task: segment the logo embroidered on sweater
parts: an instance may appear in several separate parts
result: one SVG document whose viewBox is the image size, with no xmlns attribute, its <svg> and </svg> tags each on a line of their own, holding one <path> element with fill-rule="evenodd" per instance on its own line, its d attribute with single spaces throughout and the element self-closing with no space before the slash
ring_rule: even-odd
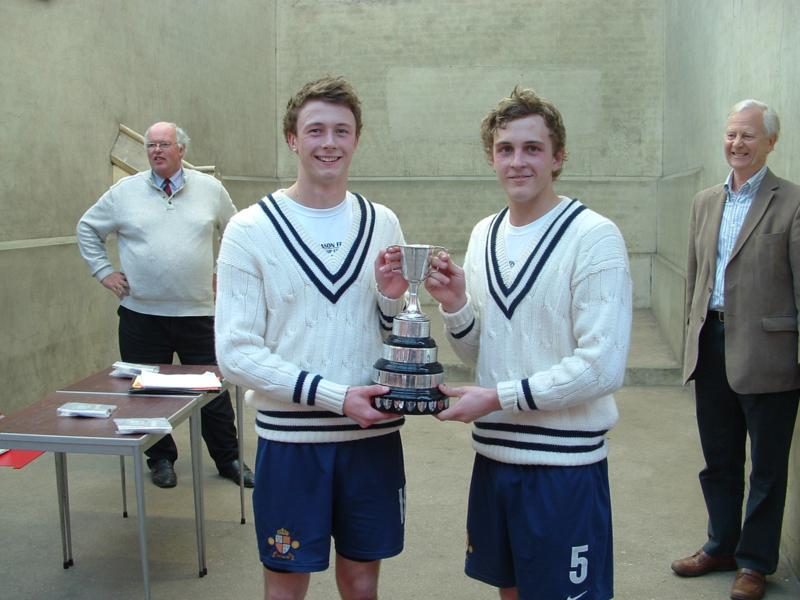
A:
<svg viewBox="0 0 800 600">
<path fill-rule="evenodd" d="M 271 557 L 287 560 L 294 560 L 295 557 L 291 550 L 295 550 L 301 546 L 300 541 L 292 539 L 291 533 L 283 527 L 276 531 L 275 537 L 267 537 L 268 544 L 274 547 L 274 551 Z"/>
</svg>

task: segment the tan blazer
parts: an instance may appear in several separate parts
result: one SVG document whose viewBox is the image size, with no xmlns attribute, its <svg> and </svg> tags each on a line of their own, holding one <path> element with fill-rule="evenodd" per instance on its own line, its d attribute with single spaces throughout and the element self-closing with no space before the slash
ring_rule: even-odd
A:
<svg viewBox="0 0 800 600">
<path fill-rule="evenodd" d="M 769 393 L 800 389 L 800 349 L 798 345 L 798 307 L 800 303 L 800 187 L 776 176 L 768 170 L 747 214 L 726 269 L 724 290 L 726 374 L 731 388 L 739 394 Z M 719 185 L 700 192 L 694 199 L 690 221 L 686 297 L 687 333 L 684 357 L 684 383 L 693 378 L 697 364 L 699 335 L 705 321 L 715 277 L 718 239 L 725 198 L 724 186 Z"/>
</svg>

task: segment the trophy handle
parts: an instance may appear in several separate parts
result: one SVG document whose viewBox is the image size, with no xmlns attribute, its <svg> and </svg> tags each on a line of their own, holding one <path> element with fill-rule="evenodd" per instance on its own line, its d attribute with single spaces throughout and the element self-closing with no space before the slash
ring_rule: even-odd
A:
<svg viewBox="0 0 800 600">
<path fill-rule="evenodd" d="M 429 261 L 429 268 L 426 273 L 425 278 L 429 277 L 431 273 L 438 271 L 438 268 L 433 266 L 432 261 L 433 256 L 437 256 L 440 251 L 449 252 L 447 248 L 442 246 L 434 245 L 431 248 Z"/>
</svg>

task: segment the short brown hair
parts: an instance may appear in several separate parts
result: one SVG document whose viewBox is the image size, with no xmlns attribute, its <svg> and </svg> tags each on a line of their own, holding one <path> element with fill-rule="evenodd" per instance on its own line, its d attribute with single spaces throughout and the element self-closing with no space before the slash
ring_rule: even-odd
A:
<svg viewBox="0 0 800 600">
<path fill-rule="evenodd" d="M 493 157 L 494 136 L 497 130 L 505 128 L 508 122 L 521 118 L 534 115 L 538 115 L 543 118 L 548 129 L 554 155 L 563 151 L 562 164 L 566 161 L 566 133 L 561 114 L 553 103 L 538 95 L 534 90 L 521 88 L 516 86 L 509 97 L 501 99 L 496 108 L 489 112 L 481 122 L 480 133 L 485 153 L 491 164 Z M 560 174 L 562 167 L 552 173 L 555 180 Z"/>
<path fill-rule="evenodd" d="M 299 113 L 306 102 L 313 100 L 320 100 L 334 104 L 343 105 L 350 109 L 354 116 L 356 125 L 356 136 L 360 135 L 362 126 L 360 102 L 352 86 L 342 77 L 326 76 L 306 84 L 289 100 L 283 120 L 284 137 L 286 138 L 290 133 L 297 134 L 297 121 Z"/>
</svg>

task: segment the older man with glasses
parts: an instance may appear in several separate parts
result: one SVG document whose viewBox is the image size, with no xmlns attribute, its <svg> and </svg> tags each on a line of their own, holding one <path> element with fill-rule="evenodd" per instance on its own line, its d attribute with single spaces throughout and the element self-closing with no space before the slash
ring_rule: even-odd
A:
<svg viewBox="0 0 800 600">
<path fill-rule="evenodd" d="M 174 123 L 158 122 L 148 128 L 144 140 L 151 169 L 119 180 L 81 218 L 77 227 L 78 246 L 94 277 L 119 298 L 119 342 L 121 359 L 129 362 L 171 364 L 176 352 L 182 364 L 215 364 L 214 327 L 214 241 L 218 240 L 236 210 L 226 190 L 216 178 L 191 170 L 184 170 L 182 163 L 190 138 Z M 230 396 L 225 392 L 202 408 L 202 434 L 220 475 L 238 483 L 243 468 L 245 486 L 254 487 L 253 473 L 240 460 Z M 174 487 L 178 481 L 173 466 L 178 454 L 173 438 L 168 435 L 146 451 L 153 483 L 159 487 Z M 116 232 L 121 268 L 116 270 L 107 255 L 106 238 Z"/>
<path fill-rule="evenodd" d="M 781 125 L 774 109 L 759 101 L 751 99 L 737 103 L 727 117 L 723 147 L 730 170 L 725 182 L 700 192 L 694 199 L 690 222 L 686 296 L 687 327 L 684 378 L 695 382 L 696 414 L 700 440 L 706 464 L 699 476 L 708 514 L 707 540 L 695 554 L 672 562 L 672 569 L 680 576 L 694 577 L 717 571 L 737 571 L 730 596 L 733 600 L 760 600 L 766 592 L 766 576 L 777 570 L 791 446 L 800 395 L 800 366 L 798 362 L 798 309 L 800 305 L 800 186 L 776 176 L 767 166 L 767 159 L 777 142 Z M 751 463 L 748 488 L 744 479 L 748 440 Z"/>
</svg>

